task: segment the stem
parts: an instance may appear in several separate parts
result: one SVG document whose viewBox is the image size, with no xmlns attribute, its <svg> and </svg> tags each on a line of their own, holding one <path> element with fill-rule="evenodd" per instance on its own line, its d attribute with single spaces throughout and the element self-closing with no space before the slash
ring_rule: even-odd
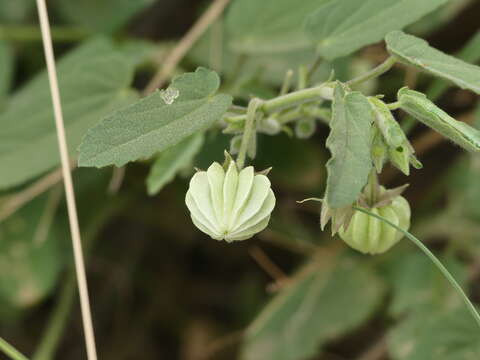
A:
<svg viewBox="0 0 480 360">
<path fill-rule="evenodd" d="M 49 360 L 53 358 L 61 338 L 75 299 L 76 290 L 75 285 L 75 279 L 74 274 L 71 274 L 63 287 L 62 292 L 55 309 L 50 319 L 46 331 L 43 336 L 41 343 L 33 356 L 33 360 Z"/>
<path fill-rule="evenodd" d="M 323 61 L 323 58 L 319 56 L 312 65 L 308 71 L 307 76 L 307 81 L 310 81 L 317 70 Z"/>
<path fill-rule="evenodd" d="M 7 342 L 4 339 L 0 338 L 0 349 L 4 354 L 8 355 L 11 359 L 16 360 L 28 360 L 28 358 L 26 357 L 17 350 L 11 345 Z"/>
<path fill-rule="evenodd" d="M 58 144 L 62 167 L 62 173 L 66 197 L 71 237 L 74 255 L 74 259 L 80 298 L 81 311 L 83 323 L 85 342 L 87 350 L 87 356 L 89 360 L 96 360 L 97 357 L 93 325 L 84 260 L 82 246 L 75 196 L 69 160 L 68 147 L 64 122 L 54 54 L 47 8 L 45 0 L 36 0 L 44 50 L 53 108 Z"/>
<path fill-rule="evenodd" d="M 250 142 L 254 127 L 255 123 L 256 113 L 258 108 L 262 102 L 260 99 L 254 98 L 249 103 L 247 111 L 245 127 L 244 130 L 241 144 L 237 159 L 237 165 L 240 171 L 244 167 L 248 146 Z"/>
<path fill-rule="evenodd" d="M 400 102 L 398 101 L 395 102 L 386 104 L 389 110 L 396 110 L 400 108 Z"/>
<path fill-rule="evenodd" d="M 306 106 L 289 110 L 282 113 L 278 113 L 278 115 L 276 118 L 280 125 L 284 125 L 295 120 L 299 119 L 300 117 L 307 116 L 316 118 L 322 121 L 323 123 L 328 124 L 330 120 L 331 116 L 331 112 L 325 108 L 320 108 L 318 104 L 310 106 Z M 245 123 L 246 119 L 246 114 L 242 115 L 232 116 L 224 118 L 228 123 Z"/>
<path fill-rule="evenodd" d="M 384 222 L 397 230 L 401 232 L 419 248 L 434 264 L 449 282 L 461 297 L 470 312 L 477 323 L 480 328 L 480 315 L 462 288 L 450 273 L 444 266 L 441 262 L 420 240 L 406 230 L 402 229 L 388 220 L 381 216 L 375 214 L 365 209 L 354 206 L 354 209 L 376 218 Z"/>
<path fill-rule="evenodd" d="M 298 70 L 298 89 L 305 89 L 308 85 L 308 69 L 304 66 L 300 66 Z"/>
<path fill-rule="evenodd" d="M 316 101 L 324 99 L 329 100 L 325 95 L 325 91 L 327 87 L 326 84 L 322 84 L 322 85 L 293 92 L 270 100 L 264 101 L 261 110 L 268 113 L 279 111 L 289 107 L 295 106 L 309 102 Z"/>
<path fill-rule="evenodd" d="M 377 173 L 375 168 L 373 168 L 370 173 L 368 183 L 368 202 L 370 206 L 373 206 L 378 200 L 379 191 L 378 186 L 379 186 L 378 181 Z"/>
<path fill-rule="evenodd" d="M 0 39 L 4 40 L 20 42 L 24 42 L 41 41 L 41 33 L 37 26 L 25 25 L 2 25 L 0 28 Z M 58 42 L 73 42 L 85 39 L 90 33 L 88 30 L 78 27 L 56 26 L 58 27 L 52 27 L 51 32 L 53 41 Z"/>
<path fill-rule="evenodd" d="M 284 78 L 282 86 L 280 91 L 280 95 L 284 95 L 287 94 L 290 89 L 292 77 L 293 77 L 293 70 L 289 69 L 286 73 Z"/>
<path fill-rule="evenodd" d="M 396 63 L 396 59 L 392 56 L 388 58 L 382 63 L 370 71 L 356 78 L 351 80 L 346 83 L 349 86 L 354 86 L 369 80 L 373 78 L 375 78 L 383 74 L 392 68 L 392 66 Z"/>
</svg>

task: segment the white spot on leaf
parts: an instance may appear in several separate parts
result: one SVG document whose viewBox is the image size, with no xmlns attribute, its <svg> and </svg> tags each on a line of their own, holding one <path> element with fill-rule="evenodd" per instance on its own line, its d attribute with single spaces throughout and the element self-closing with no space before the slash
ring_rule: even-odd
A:
<svg viewBox="0 0 480 360">
<path fill-rule="evenodd" d="M 161 98 L 162 98 L 167 105 L 171 105 L 179 95 L 179 90 L 171 87 L 170 87 L 165 90 L 161 90 L 160 93 Z"/>
</svg>

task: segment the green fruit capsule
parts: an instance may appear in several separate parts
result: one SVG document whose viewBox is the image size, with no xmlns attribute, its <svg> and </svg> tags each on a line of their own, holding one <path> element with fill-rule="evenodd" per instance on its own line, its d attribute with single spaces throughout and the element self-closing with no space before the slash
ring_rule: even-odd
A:
<svg viewBox="0 0 480 360">
<path fill-rule="evenodd" d="M 215 240 L 225 240 L 229 242 L 247 239 L 266 228 L 269 222 L 270 215 L 275 205 L 275 197 L 269 179 L 264 175 L 254 173 L 253 167 L 249 166 L 239 172 L 234 161 L 230 161 L 227 171 L 219 164 L 215 162 L 205 171 L 199 171 L 191 179 L 189 189 L 186 195 L 186 204 L 191 214 L 192 220 L 196 227 Z"/>
<path fill-rule="evenodd" d="M 382 221 L 367 214 L 357 211 L 354 215 L 346 231 L 342 227 L 339 232 L 340 237 L 351 247 L 365 254 L 380 254 L 385 252 L 402 239 L 404 235 L 391 226 Z M 402 229 L 408 230 L 410 226 L 410 220 L 411 212 L 409 204 L 405 198 L 401 196 L 396 196 L 389 205 L 368 209 L 373 213 L 385 218 Z"/>
</svg>

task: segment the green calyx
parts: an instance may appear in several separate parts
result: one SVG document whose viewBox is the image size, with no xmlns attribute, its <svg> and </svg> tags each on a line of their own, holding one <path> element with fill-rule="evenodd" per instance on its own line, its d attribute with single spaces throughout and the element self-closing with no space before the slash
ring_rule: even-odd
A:
<svg viewBox="0 0 480 360">
<path fill-rule="evenodd" d="M 347 227 L 343 226 L 339 231 L 340 238 L 351 247 L 365 254 L 380 254 L 385 252 L 391 248 L 405 236 L 402 233 L 384 223 L 378 219 L 364 213 L 356 211 Z M 397 196 L 388 205 L 370 208 L 371 212 L 385 218 L 405 231 L 409 229 L 411 213 L 410 207 L 406 199 L 401 196 Z"/>
<path fill-rule="evenodd" d="M 402 233 L 373 217 L 361 212 L 355 211 L 348 223 L 344 223 L 339 229 L 339 236 L 351 247 L 365 254 L 379 254 L 385 252 L 393 246 L 403 237 Z M 358 206 L 364 209 L 368 209 L 375 214 L 386 218 L 391 222 L 403 229 L 408 231 L 411 216 L 410 207 L 406 199 L 401 195 L 408 185 L 388 190 L 379 184 L 375 171 L 372 171 L 370 175 L 369 180 L 357 202 Z"/>
</svg>

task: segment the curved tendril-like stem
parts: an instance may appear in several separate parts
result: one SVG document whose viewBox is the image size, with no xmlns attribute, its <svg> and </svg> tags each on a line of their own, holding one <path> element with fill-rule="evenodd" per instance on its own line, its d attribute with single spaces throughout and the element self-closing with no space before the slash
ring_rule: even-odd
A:
<svg viewBox="0 0 480 360">
<path fill-rule="evenodd" d="M 462 288 L 450 273 L 436 256 L 417 238 L 413 235 L 407 231 L 402 229 L 389 221 L 383 217 L 375 214 L 365 209 L 358 207 L 354 206 L 353 208 L 358 211 L 362 212 L 368 215 L 376 218 L 384 222 L 397 230 L 401 232 L 410 240 L 431 260 L 461 297 L 465 304 L 477 323 L 480 328 L 480 315 L 477 310 L 468 297 Z"/>
<path fill-rule="evenodd" d="M 249 103 L 247 110 L 247 115 L 242 139 L 239 152 L 237 158 L 237 164 L 239 171 L 244 167 L 248 146 L 254 131 L 256 115 L 258 107 L 260 106 L 262 102 L 260 99 L 254 98 Z"/>
<path fill-rule="evenodd" d="M 382 63 L 370 71 L 358 77 L 346 82 L 347 86 L 354 86 L 362 83 L 369 80 L 377 77 L 383 74 L 392 68 L 393 66 L 396 62 L 396 58 L 392 56 L 390 56 Z"/>
<path fill-rule="evenodd" d="M 17 350 L 11 345 L 7 342 L 4 339 L 0 338 L 0 349 L 4 354 L 8 355 L 11 359 L 16 360 L 28 360 L 28 358 L 26 357 Z"/>
</svg>

